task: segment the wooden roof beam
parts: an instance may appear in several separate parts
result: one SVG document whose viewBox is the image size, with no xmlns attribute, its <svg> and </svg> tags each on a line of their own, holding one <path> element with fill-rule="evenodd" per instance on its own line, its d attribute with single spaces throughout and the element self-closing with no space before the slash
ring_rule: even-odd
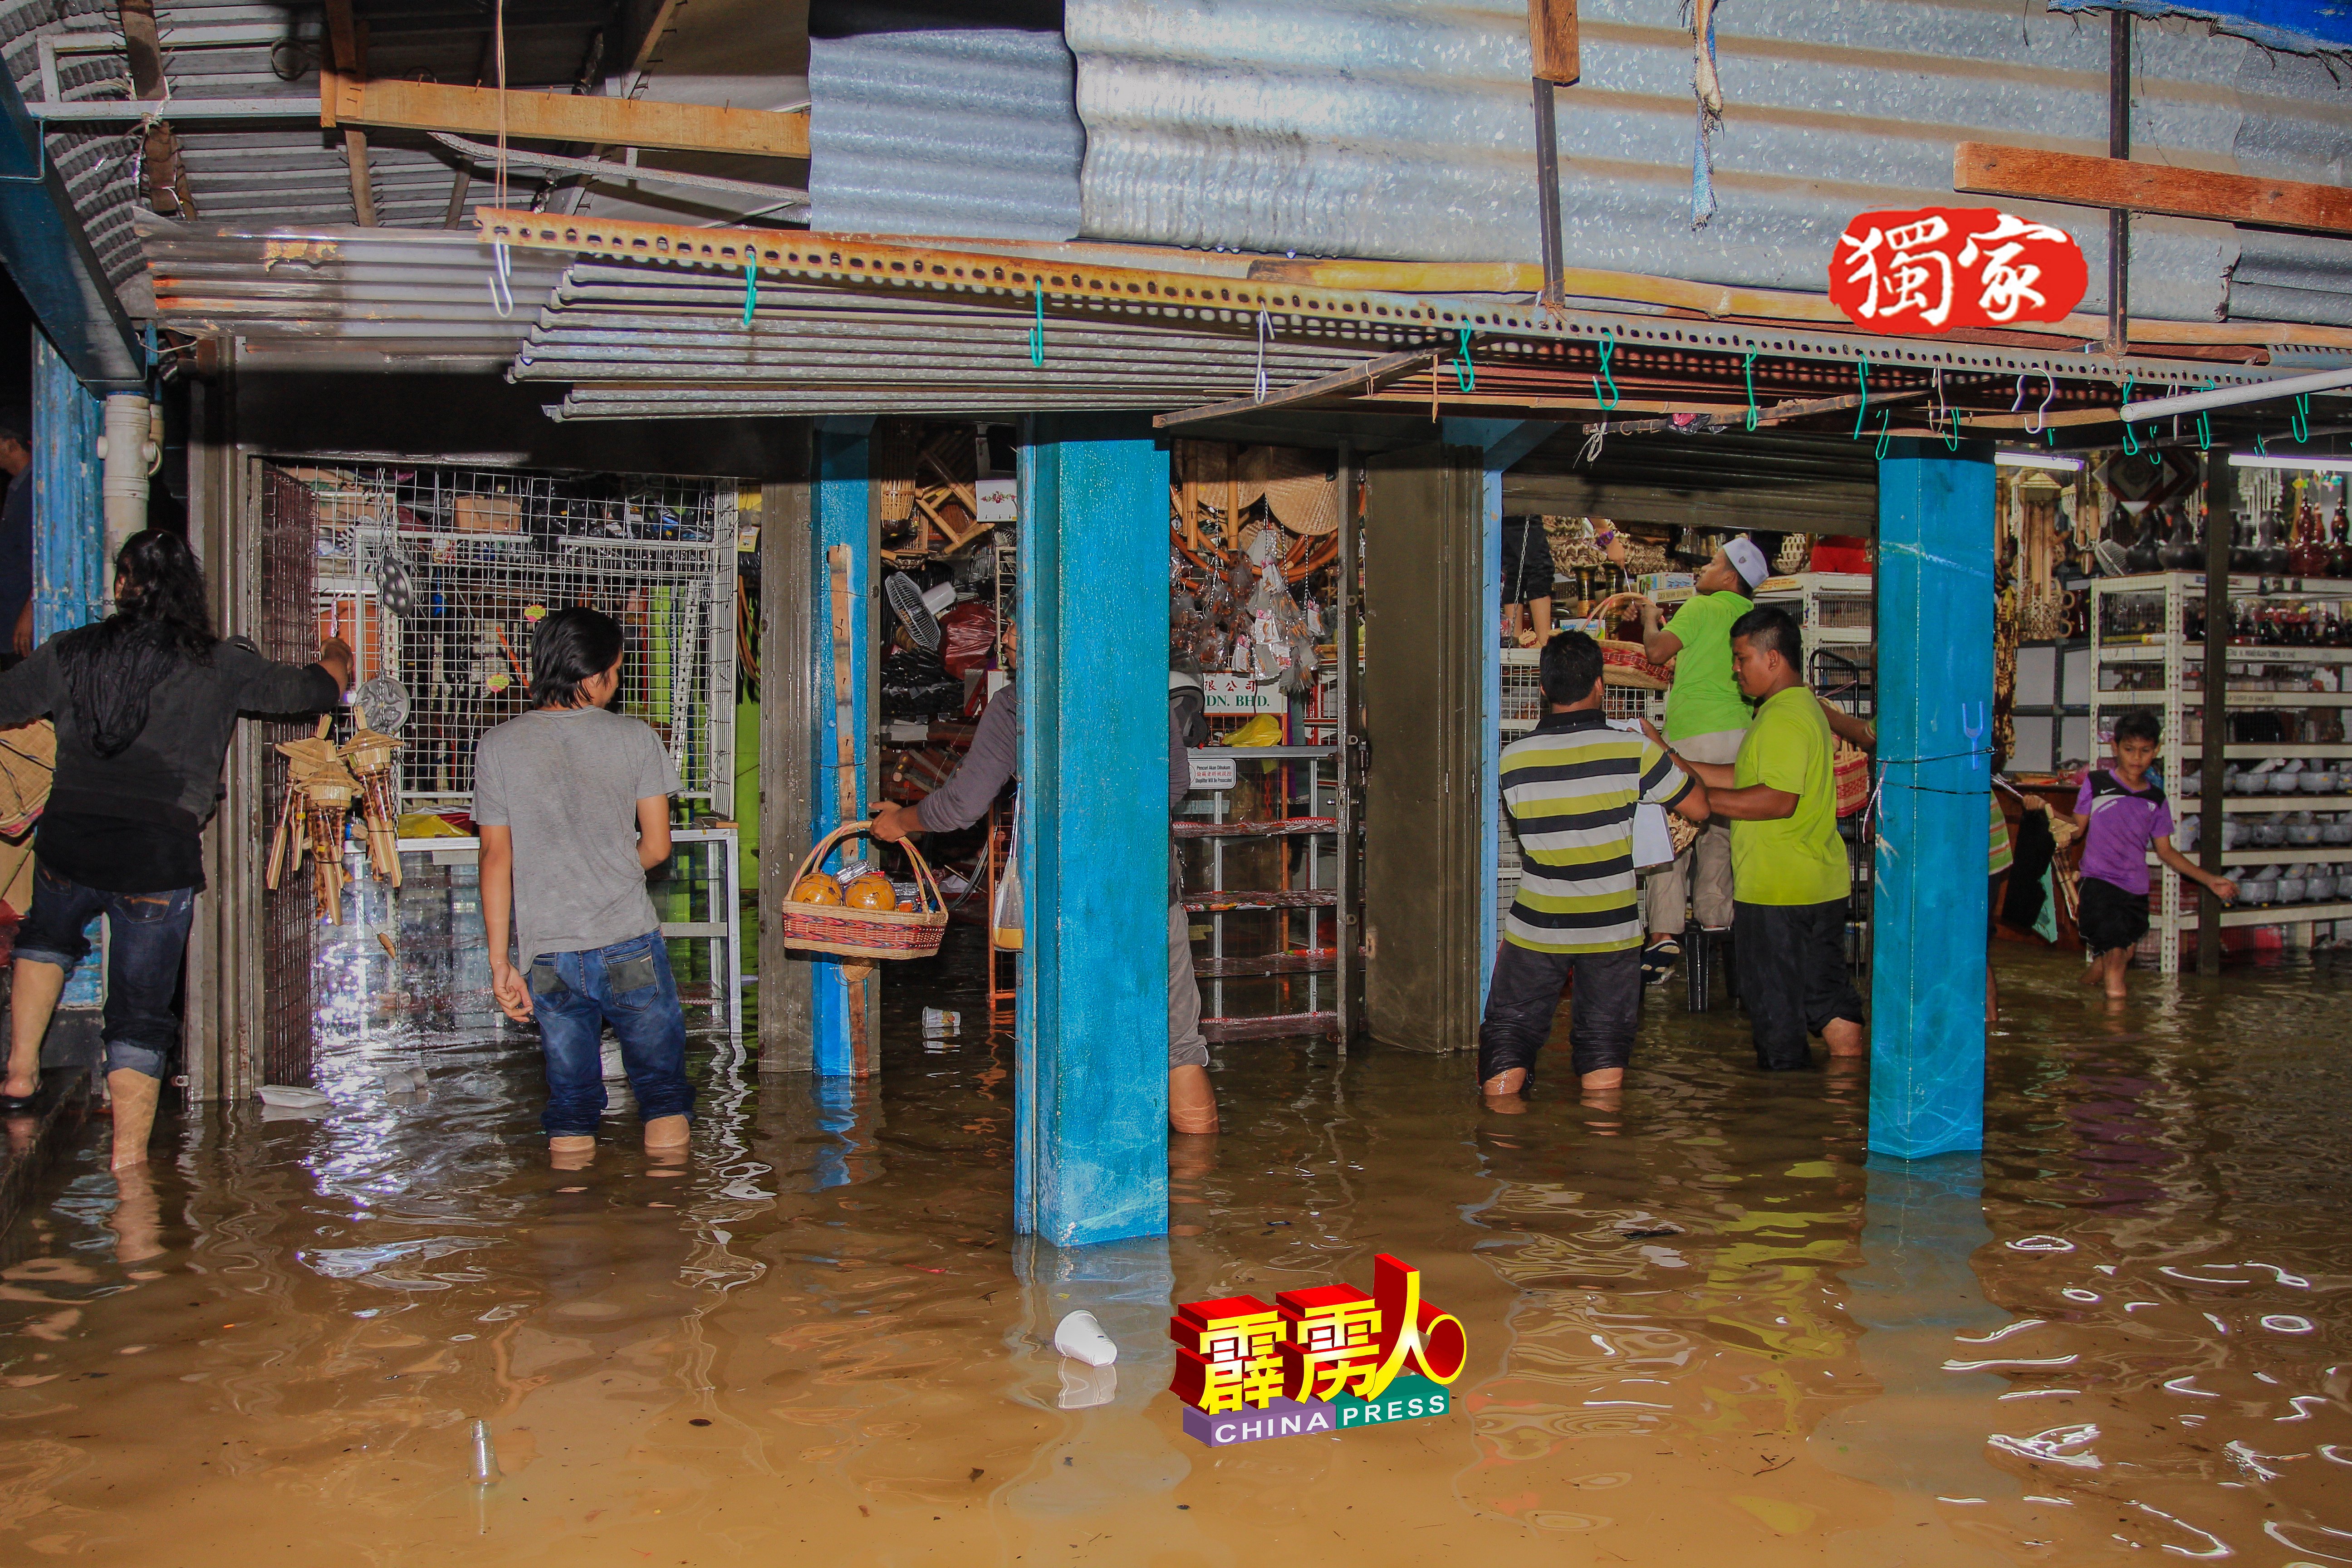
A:
<svg viewBox="0 0 2352 1568">
<path fill-rule="evenodd" d="M 2242 175 L 1980 142 L 1960 142 L 1955 148 L 1954 189 L 1959 192 L 2233 223 L 2254 227 L 2336 236 L 2352 236 L 2352 190 L 2338 186 Z"/>
<path fill-rule="evenodd" d="M 363 39 L 352 11 L 352 0 L 326 0 L 325 9 L 331 56 L 337 71 L 355 76 L 364 72 Z M 355 222 L 363 226 L 377 226 L 365 133 L 354 128 L 344 127 L 343 137 Z"/>
<path fill-rule="evenodd" d="M 504 132 L 509 140 L 584 143 L 796 159 L 809 156 L 808 113 L 713 108 L 689 104 L 593 97 L 570 93 L 470 88 L 395 79 L 368 79 L 321 69 L 321 125 L 356 124 L 495 137 L 500 130 L 500 98 L 504 98 Z"/>
</svg>

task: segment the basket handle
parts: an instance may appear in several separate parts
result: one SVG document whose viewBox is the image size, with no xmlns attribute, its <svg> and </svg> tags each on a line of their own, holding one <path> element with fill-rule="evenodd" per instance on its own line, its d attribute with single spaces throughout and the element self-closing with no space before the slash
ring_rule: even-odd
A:
<svg viewBox="0 0 2352 1568">
<path fill-rule="evenodd" d="M 1595 605 L 1591 611 L 1575 624 L 1577 629 L 1593 628 L 1606 630 L 1610 618 L 1608 612 L 1622 601 L 1632 601 L 1646 604 L 1654 604 L 1647 595 L 1632 592 L 1622 592 L 1608 596 Z"/>
<path fill-rule="evenodd" d="M 809 851 L 795 872 L 786 892 L 786 901 L 790 901 L 792 890 L 819 865 L 839 841 L 851 837 L 871 837 L 871 819 L 843 823 Z M 933 910 L 940 910 L 947 907 L 930 868 L 911 838 L 898 841 L 908 854 L 914 868 L 918 884 L 928 891 Z"/>
</svg>

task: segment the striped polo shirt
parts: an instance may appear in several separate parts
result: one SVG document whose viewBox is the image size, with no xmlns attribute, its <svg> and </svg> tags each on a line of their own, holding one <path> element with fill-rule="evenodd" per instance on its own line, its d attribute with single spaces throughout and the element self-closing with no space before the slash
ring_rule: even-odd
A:
<svg viewBox="0 0 2352 1568">
<path fill-rule="evenodd" d="M 1633 853 L 1633 810 L 1639 801 L 1671 806 L 1685 798 L 1694 784 L 1643 734 L 1612 728 L 1600 710 L 1549 714 L 1527 736 L 1503 750 L 1501 760 L 1502 794 L 1520 843 L 1523 869 L 1518 893 L 1505 923 L 1506 941 L 1533 951 L 1570 953 L 1614 952 L 1640 945 L 1643 934 Z"/>
</svg>

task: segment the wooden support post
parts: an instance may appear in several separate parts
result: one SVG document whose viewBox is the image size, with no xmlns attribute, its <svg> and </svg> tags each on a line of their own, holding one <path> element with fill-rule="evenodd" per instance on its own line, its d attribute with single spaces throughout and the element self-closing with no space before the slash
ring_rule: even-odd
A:
<svg viewBox="0 0 2352 1568">
<path fill-rule="evenodd" d="M 1165 1234 L 1167 1220 L 1167 973 L 1164 943 L 1169 901 L 1167 636 L 1164 618 L 1135 614 L 1136 604 L 1166 593 L 1169 464 L 1144 416 L 1031 416 L 1021 453 L 1019 675 L 1013 691 L 1021 720 L 1020 866 L 1026 924 L 1017 1008 L 1016 1228 L 1059 1247 Z"/>
<path fill-rule="evenodd" d="M 825 777 L 811 790 L 812 843 L 843 823 L 861 819 L 868 795 L 871 668 L 870 585 L 875 557 L 874 488 L 869 481 L 870 418 L 850 417 L 821 420 L 816 435 L 812 586 L 822 612 L 813 616 L 811 665 L 823 673 L 813 752 Z M 813 985 L 813 1066 L 819 1075 L 866 1078 L 877 1068 L 878 981 L 871 963 L 826 960 L 816 964 Z"/>
<path fill-rule="evenodd" d="M 1985 1046 L 1983 1013 L 1988 920 L 1985 866 L 1994 628 L 1993 529 L 1995 480 L 1990 443 L 1964 442 L 1955 456 L 1937 439 L 1899 438 L 1879 464 L 1878 754 L 1885 771 L 1873 894 L 1870 1150 L 1907 1159 L 1982 1148 Z"/>
<path fill-rule="evenodd" d="M 812 538 L 811 430 L 805 422 L 793 422 L 785 442 L 784 481 L 763 485 L 761 515 L 760 811 L 769 852 L 761 855 L 758 1019 L 759 1065 L 761 1074 L 812 1071 L 814 1065 L 813 981 L 818 967 L 784 946 L 775 916 L 798 862 L 791 840 L 799 825 L 814 821 L 815 709 L 809 649 L 813 647 L 811 575 L 815 557 Z"/>
<path fill-rule="evenodd" d="M 2201 868 L 2218 874 L 2223 871 L 2225 799 L 2223 789 L 2227 739 L 2227 666 L 2231 625 L 2229 570 L 2236 475 L 2219 448 L 2206 454 L 2204 475 L 2206 547 L 2204 613 L 2202 731 L 2200 763 L 2201 788 L 2199 858 Z M 2190 895 L 2198 898 L 2198 970 L 2200 974 L 2219 974 L 2221 959 L 2221 902 L 2200 888 Z"/>
<path fill-rule="evenodd" d="M 331 52 L 336 70 L 352 77 L 364 76 L 365 61 L 362 32 L 354 17 L 351 0 L 325 0 Z M 366 227 L 377 225 L 364 132 L 346 126 L 342 132 L 349 174 L 349 181 L 356 223 Z"/>
</svg>

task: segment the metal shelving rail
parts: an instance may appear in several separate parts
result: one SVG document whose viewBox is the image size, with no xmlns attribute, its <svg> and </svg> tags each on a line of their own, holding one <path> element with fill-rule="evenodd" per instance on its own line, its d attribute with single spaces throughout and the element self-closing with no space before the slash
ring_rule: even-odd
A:
<svg viewBox="0 0 2352 1568">
<path fill-rule="evenodd" d="M 2135 708 L 2157 708 L 2165 729 L 2162 758 L 2202 762 L 2201 726 L 2193 741 L 2186 718 L 2204 707 L 2202 642 L 2186 638 L 2186 614 L 2192 601 L 2202 602 L 2206 580 L 2202 573 L 2167 572 L 2096 579 L 2092 584 L 2091 638 L 2094 682 L 2090 703 L 2095 751 L 2113 715 Z M 2352 647 L 2231 645 L 2230 663 L 2306 668 L 2336 689 L 2224 690 L 2229 712 L 2352 708 L 2344 671 L 2352 668 Z M 2195 926 L 2195 905 L 2184 910 L 2180 879 L 2150 857 L 2157 896 L 2152 901 L 2150 930 L 2157 940 L 2159 973 L 2178 973 L 2181 934 Z M 2352 610 L 2352 581 L 2231 574 L 2231 601 L 2329 602 Z M 2321 901 L 2227 909 L 2220 916 L 2223 928 L 2279 925 L 2305 929 L 2318 923 L 2352 919 L 2352 897 Z M 2352 742 L 2279 742 L 2226 744 L 2222 763 L 2273 760 L 2352 760 Z M 2274 863 L 2352 864 L 2352 847 L 2250 845 L 2224 851 L 2224 866 L 2243 867 Z M 2352 811 L 2352 793 L 2322 795 L 2245 795 L 2225 798 L 2224 812 Z M 2158 596 L 2160 605 L 2137 606 L 2143 628 L 2117 636 L 2107 631 L 2109 598 L 2144 600 Z M 2150 668 L 2159 669 L 2159 686 L 2109 689 L 2105 672 Z M 2190 805 L 2176 802 L 2176 818 Z"/>
<path fill-rule="evenodd" d="M 1339 936 L 1349 859 L 1344 850 L 1352 814 L 1339 774 L 1340 750 L 1337 746 L 1207 747 L 1191 749 L 1197 781 L 1203 763 L 1271 763 L 1277 777 L 1278 805 L 1286 813 L 1293 798 L 1289 768 L 1304 765 L 1307 815 L 1238 821 L 1227 817 L 1230 789 L 1195 785 L 1194 795 L 1208 795 L 1212 803 L 1209 821 L 1179 818 L 1171 828 L 1176 841 L 1208 841 L 1210 885 L 1184 890 L 1183 907 L 1188 913 L 1210 915 L 1211 954 L 1194 965 L 1209 994 L 1202 1031 L 1211 1042 L 1339 1035 L 1342 1016 L 1337 1004 L 1349 980 L 1348 946 Z M 1323 884 L 1319 847 L 1311 841 L 1305 858 L 1306 887 L 1291 888 L 1289 857 L 1285 855 L 1281 889 L 1232 890 L 1224 887 L 1224 846 L 1237 839 L 1330 839 L 1336 865 L 1331 885 Z M 1224 982 L 1232 978 L 1305 975 L 1308 998 L 1306 1012 L 1255 1016 L 1226 1016 Z M 1292 942 L 1290 921 L 1281 921 L 1276 952 L 1231 957 L 1225 952 L 1227 916 L 1243 911 L 1299 911 L 1305 914 L 1305 943 Z M 1330 941 L 1324 942 L 1325 920 L 1330 922 Z"/>
<path fill-rule="evenodd" d="M 731 827 L 672 828 L 673 865 L 688 855 L 705 858 L 702 882 L 709 905 L 704 920 L 663 922 L 658 929 L 666 939 L 707 942 L 713 987 L 707 1001 L 716 1016 L 723 1017 L 730 1037 L 740 1037 L 743 1026 L 743 983 L 738 829 Z M 438 866 L 478 866 L 480 838 L 469 836 L 399 838 L 395 846 L 402 855 L 421 855 Z M 689 994 L 681 998 L 690 1003 L 704 1000 Z"/>
</svg>

